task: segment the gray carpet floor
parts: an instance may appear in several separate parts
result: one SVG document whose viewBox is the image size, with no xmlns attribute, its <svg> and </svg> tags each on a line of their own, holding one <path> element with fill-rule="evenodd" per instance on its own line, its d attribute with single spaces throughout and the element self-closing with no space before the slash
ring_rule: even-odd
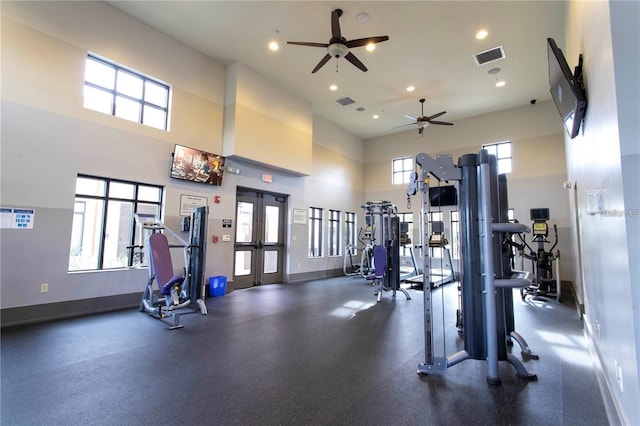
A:
<svg viewBox="0 0 640 426">
<path fill-rule="evenodd" d="M 385 292 L 381 303 L 377 305 L 372 286 L 360 278 L 346 277 L 298 283 L 255 287 L 206 300 L 209 315 L 182 315 L 183 329 L 170 331 L 167 325 L 134 309 L 46 323 L 1 329 L 1 425 L 314 425 L 606 425 L 607 417 L 594 369 L 585 346 L 581 321 L 571 302 L 521 300 L 518 294 L 514 297 L 516 328 L 540 359 L 523 363 L 539 379 L 533 383 L 518 379 L 510 363 L 500 362 L 501 386 L 488 386 L 486 361 L 468 360 L 449 368 L 444 375 L 418 376 L 416 367 L 424 361 L 423 291 L 410 288 L 411 300 Z M 433 290 L 435 355 L 450 355 L 463 347 L 456 328 L 457 287 L 455 283 Z M 513 354 L 520 358 L 520 346 L 514 345 Z"/>
</svg>

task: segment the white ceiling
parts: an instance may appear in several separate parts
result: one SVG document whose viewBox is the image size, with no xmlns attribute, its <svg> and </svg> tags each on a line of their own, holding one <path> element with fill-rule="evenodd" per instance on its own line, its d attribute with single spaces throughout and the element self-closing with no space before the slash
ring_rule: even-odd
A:
<svg viewBox="0 0 640 426">
<path fill-rule="evenodd" d="M 562 48 L 565 39 L 564 26 L 565 1 L 206 1 L 108 1 L 115 7 L 224 64 L 240 62 L 254 69 L 289 91 L 311 102 L 315 113 L 356 135 L 366 139 L 402 131 L 417 131 L 417 126 L 396 127 L 411 123 L 404 115 L 420 116 L 420 98 L 426 98 L 424 113 L 430 115 L 447 110 L 438 120 L 455 122 L 460 119 L 528 104 L 533 98 L 542 101 L 551 99 L 548 88 L 546 38 L 551 36 Z M 388 34 L 389 40 L 378 44 L 373 53 L 360 46 L 351 50 L 368 68 L 368 72 L 362 72 L 344 59 L 332 59 L 315 74 L 310 72 L 327 52 L 324 48 L 287 45 L 286 41 L 327 43 L 331 37 L 331 11 L 337 8 L 344 10 L 340 22 L 343 37 L 348 40 Z M 503 45 L 506 58 L 478 67 L 472 55 Z M 282 42 L 276 54 L 268 50 L 266 43 L 275 36 Z M 335 101 L 348 96 L 357 102 L 343 107 Z M 485 40 L 476 40 L 475 33 L 484 28 L 490 33 Z M 356 17 L 362 11 L 370 16 L 366 23 L 359 22 Z M 504 80 L 507 84 L 500 89 L 495 87 L 496 80 Z M 331 82 L 340 86 L 336 93 L 328 90 Z M 487 71 L 498 66 L 502 71 L 492 75 Z M 417 87 L 412 94 L 405 90 L 408 84 Z M 380 118 L 372 119 L 373 114 L 379 114 Z M 430 128 L 423 130 L 427 137 Z"/>
</svg>

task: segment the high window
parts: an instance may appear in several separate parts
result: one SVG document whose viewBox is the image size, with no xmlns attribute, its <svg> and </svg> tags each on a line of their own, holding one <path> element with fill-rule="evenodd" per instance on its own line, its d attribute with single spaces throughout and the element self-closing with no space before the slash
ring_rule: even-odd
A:
<svg viewBox="0 0 640 426">
<path fill-rule="evenodd" d="M 322 229 L 323 213 L 323 209 L 320 208 L 310 207 L 309 212 L 309 257 L 322 257 Z"/>
<path fill-rule="evenodd" d="M 483 149 L 487 150 L 489 154 L 495 155 L 497 160 L 498 174 L 506 173 L 510 173 L 512 170 L 512 158 L 511 141 L 499 142 L 501 143 L 489 144 L 483 145 Z"/>
<path fill-rule="evenodd" d="M 408 184 L 410 181 L 410 176 L 413 169 L 413 157 L 406 157 L 402 158 L 392 159 L 392 182 L 394 185 L 399 184 Z"/>
<path fill-rule="evenodd" d="M 134 264 L 133 251 L 129 248 L 142 238 L 135 226 L 134 214 L 138 213 L 152 215 L 160 218 L 163 190 L 161 186 L 83 175 L 78 175 L 76 182 L 76 189 L 68 271 L 77 271 L 123 268 Z"/>
<path fill-rule="evenodd" d="M 165 83 L 97 56 L 89 54 L 86 61 L 84 92 L 84 107 L 93 110 L 125 119 L 163 130 L 168 130 L 170 86 Z"/>
<path fill-rule="evenodd" d="M 338 256 L 341 254 L 340 249 L 340 211 L 336 210 L 329 210 L 328 225 L 328 256 Z"/>
</svg>

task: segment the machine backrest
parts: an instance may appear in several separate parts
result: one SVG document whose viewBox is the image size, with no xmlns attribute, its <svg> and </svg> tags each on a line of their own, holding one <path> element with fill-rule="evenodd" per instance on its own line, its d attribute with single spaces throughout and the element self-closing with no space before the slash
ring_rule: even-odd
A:
<svg viewBox="0 0 640 426">
<path fill-rule="evenodd" d="M 381 245 L 376 245 L 373 249 L 373 256 L 375 268 L 375 277 L 379 278 L 383 277 L 387 266 L 387 251 L 385 247 Z"/>
<path fill-rule="evenodd" d="M 174 277 L 172 261 L 167 237 L 163 234 L 159 233 L 154 233 L 149 237 L 149 242 L 151 258 L 151 262 L 155 275 L 158 286 L 161 289 Z"/>
</svg>

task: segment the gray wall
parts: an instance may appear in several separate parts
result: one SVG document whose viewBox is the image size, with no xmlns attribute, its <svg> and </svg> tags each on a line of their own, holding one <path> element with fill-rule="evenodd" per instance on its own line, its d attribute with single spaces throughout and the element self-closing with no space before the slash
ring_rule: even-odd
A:
<svg viewBox="0 0 640 426">
<path fill-rule="evenodd" d="M 639 223 L 640 141 L 639 120 L 640 114 L 638 77 L 640 73 L 640 3 L 623 1 L 593 2 L 569 2 L 568 42 L 564 53 L 571 66 L 576 66 L 579 54 L 583 54 L 585 79 L 589 103 L 582 131 L 575 139 L 566 141 L 568 175 L 573 187 L 571 202 L 573 211 L 572 224 L 577 251 L 582 260 L 576 266 L 585 305 L 585 331 L 593 353 L 623 424 L 636 424 L 640 418 L 639 358 L 640 332 L 640 299 L 638 249 Z M 600 198 L 600 206 L 589 208 L 589 194 L 594 194 L 592 200 Z"/>
</svg>

